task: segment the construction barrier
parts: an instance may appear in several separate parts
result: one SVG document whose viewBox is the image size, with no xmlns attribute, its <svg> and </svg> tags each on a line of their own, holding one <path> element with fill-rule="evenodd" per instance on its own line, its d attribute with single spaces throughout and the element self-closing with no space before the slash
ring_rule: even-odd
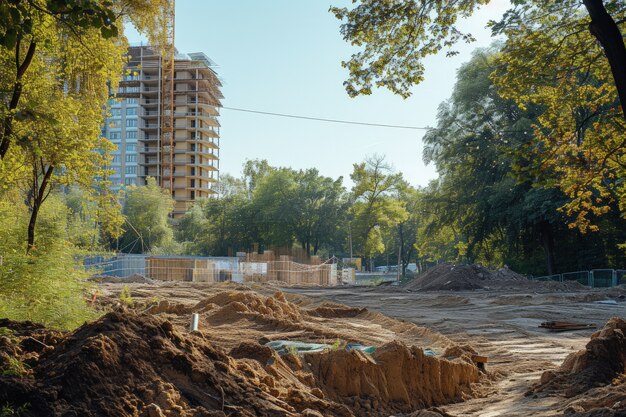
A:
<svg viewBox="0 0 626 417">
<path fill-rule="evenodd" d="M 269 250 L 265 254 L 234 258 L 214 257 L 155 256 L 141 255 L 119 255 L 107 257 L 101 255 L 86 257 L 83 263 L 86 270 L 99 277 L 115 277 L 120 279 L 110 282 L 141 282 L 141 278 L 162 281 L 179 281 L 212 283 L 230 281 L 242 283 L 251 282 L 260 283 L 278 281 L 293 285 L 312 285 L 333 286 L 339 283 L 336 263 L 323 263 L 319 257 L 311 257 L 312 264 L 303 264 L 295 262 L 288 255 L 280 255 L 277 260 Z"/>
<path fill-rule="evenodd" d="M 559 282 L 576 281 L 583 285 L 593 288 L 603 288 L 616 286 L 626 283 L 626 270 L 622 269 L 594 269 L 587 271 L 578 271 L 530 278 L 531 280 L 542 281 L 555 281 Z"/>
</svg>

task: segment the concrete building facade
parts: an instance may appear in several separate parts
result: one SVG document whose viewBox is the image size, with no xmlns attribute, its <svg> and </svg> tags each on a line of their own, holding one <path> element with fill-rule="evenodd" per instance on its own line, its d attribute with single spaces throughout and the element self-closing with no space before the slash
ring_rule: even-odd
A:
<svg viewBox="0 0 626 417">
<path fill-rule="evenodd" d="M 214 69 L 215 65 L 204 53 L 177 54 L 174 61 L 173 80 L 164 79 L 163 61 L 155 49 L 148 46 L 129 47 L 129 61 L 116 98 L 110 102 L 110 113 L 104 131 L 105 136 L 119 147 L 113 154 L 112 169 L 114 173 L 111 179 L 115 187 L 119 188 L 130 185 L 145 185 L 147 177 L 153 177 L 161 187 L 169 191 L 176 202 L 173 214 L 176 218 L 188 211 L 196 200 L 216 195 L 215 186 L 219 180 L 219 158 L 220 140 L 218 119 L 222 96 L 220 89 L 221 84 Z"/>
</svg>

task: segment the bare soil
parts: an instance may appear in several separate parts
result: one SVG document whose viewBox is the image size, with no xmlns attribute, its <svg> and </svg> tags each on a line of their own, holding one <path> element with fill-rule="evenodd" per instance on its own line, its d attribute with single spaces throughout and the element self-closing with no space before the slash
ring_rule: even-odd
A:
<svg viewBox="0 0 626 417">
<path fill-rule="evenodd" d="M 239 416 L 385 416 L 427 408 L 471 398 L 481 375 L 471 356 L 472 350 L 425 328 L 395 320 L 367 310 L 329 303 L 313 305 L 304 297 L 294 297 L 294 302 L 288 301 L 282 292 L 264 295 L 242 286 L 197 286 L 192 284 L 156 285 L 135 284 L 131 292 L 136 301 L 133 309 L 118 305 L 117 293 L 124 287 L 118 284 L 107 284 L 106 294 L 99 300 L 114 310 L 98 320 L 69 333 L 53 333 L 30 323 L 0 323 L 14 333 L 0 348 L 1 357 L 19 358 L 29 369 L 21 375 L 0 375 L 0 403 L 17 409 L 26 405 L 24 416 L 134 416 L 142 417 Z M 283 339 L 333 344 L 339 340 L 337 347 L 320 353 L 280 355 L 258 342 Z M 343 349 L 345 342 L 377 345 L 372 355 Z M 426 356 L 421 346 L 409 342 L 418 340 L 445 354 L 439 357 Z M 188 328 L 191 312 L 201 314 L 200 331 L 190 332 Z"/>
<path fill-rule="evenodd" d="M 626 288 L 592 290 L 528 282 L 521 279 L 492 280 L 516 285 L 466 291 L 416 291 L 401 287 L 283 288 L 280 293 L 275 286 L 224 284 L 162 283 L 100 284 L 96 303 L 114 312 L 69 334 L 55 333 L 34 324 L 0 322 L 0 327 L 14 328 L 15 340 L 0 339 L 0 351 L 19 357 L 30 367 L 23 376 L 0 376 L 0 405 L 31 403 L 24 416 L 215 416 L 219 415 L 390 416 L 611 416 L 626 415 L 624 372 L 624 326 L 615 318 L 590 341 L 593 330 L 552 333 L 538 327 L 541 322 L 554 320 L 593 323 L 600 329 L 613 317 L 624 317 Z M 271 340 L 289 340 L 333 344 L 340 341 L 340 348 L 317 354 L 279 356 L 261 343 Z M 373 355 L 343 350 L 346 341 L 377 346 Z M 120 305 L 119 294 L 127 285 L 136 304 L 131 310 Z M 190 313 L 200 313 L 200 332 L 189 332 Z M 476 354 L 488 357 L 485 372 L 479 371 L 471 357 Z M 609 363 L 606 373 L 591 372 L 598 363 Z M 426 348 L 436 351 L 437 357 L 423 355 Z M 616 304 L 600 304 L 595 301 L 616 300 Z M 579 382 L 583 375 L 591 375 L 585 384 Z"/>
<path fill-rule="evenodd" d="M 569 355 L 586 349 L 594 330 L 571 331 L 554 333 L 538 327 L 543 321 L 569 321 L 595 324 L 599 330 L 613 317 L 626 317 L 626 290 L 623 286 L 607 289 L 570 289 L 550 283 L 529 282 L 527 287 L 523 281 L 512 289 L 457 291 L 410 292 L 401 287 L 382 288 L 284 289 L 308 297 L 316 302 L 325 300 L 357 307 L 364 307 L 404 321 L 418 324 L 440 333 L 458 344 L 468 343 L 479 353 L 488 357 L 487 369 L 490 379 L 482 382 L 474 391 L 474 398 L 458 403 L 439 407 L 440 411 L 453 416 L 607 416 L 626 415 L 625 385 L 620 382 L 623 377 L 617 376 L 607 383 L 605 378 L 592 379 L 594 388 L 575 393 L 558 384 L 559 388 L 537 392 L 532 390 L 541 380 L 544 372 L 558 370 Z M 619 356 L 605 355 L 603 361 L 621 366 Z M 603 300 L 616 300 L 616 304 L 599 304 Z M 572 377 L 567 374 L 565 381 Z"/>
</svg>

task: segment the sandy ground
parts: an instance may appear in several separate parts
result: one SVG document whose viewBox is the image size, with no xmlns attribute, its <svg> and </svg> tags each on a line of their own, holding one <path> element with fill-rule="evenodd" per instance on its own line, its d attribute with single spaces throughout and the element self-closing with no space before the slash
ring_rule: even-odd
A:
<svg viewBox="0 0 626 417">
<path fill-rule="evenodd" d="M 439 408 L 454 416 L 547 416 L 562 415 L 569 402 L 562 397 L 539 398 L 524 395 L 545 370 L 555 369 L 567 355 L 585 347 L 593 330 L 553 333 L 537 327 L 541 322 L 552 320 L 592 323 L 601 328 L 608 319 L 615 316 L 626 317 L 626 302 L 621 302 L 620 296 L 626 295 L 626 288 L 569 292 L 557 291 L 523 291 L 515 290 L 448 292 L 407 292 L 398 288 L 337 287 L 333 288 L 281 288 L 288 300 L 302 307 L 311 308 L 330 302 L 356 307 L 366 307 L 371 314 L 356 317 L 333 318 L 332 326 L 322 318 L 305 329 L 299 328 L 292 330 L 284 326 L 272 335 L 272 339 L 293 339 L 301 336 L 309 341 L 333 342 L 333 330 L 344 336 L 348 335 L 358 342 L 377 345 L 396 339 L 408 344 L 441 351 L 450 340 L 459 344 L 469 344 L 480 354 L 489 357 L 487 368 L 492 381 L 485 382 L 478 391 L 480 397 Z M 162 283 L 158 284 L 129 284 L 133 298 L 137 300 L 166 300 L 170 303 L 191 306 L 223 289 L 238 289 L 235 284 L 219 285 L 180 283 Z M 201 323 L 209 333 L 212 341 L 226 348 L 234 347 L 242 340 L 257 340 L 265 335 L 262 327 L 237 325 L 214 320 L 210 323 Z M 122 287 L 118 284 L 100 284 L 101 295 L 112 300 Z M 269 296 L 277 291 L 278 287 L 254 285 L 251 289 Z M 596 303 L 608 299 L 620 300 L 617 304 L 611 305 Z M 388 320 L 386 316 L 399 320 Z"/>
<path fill-rule="evenodd" d="M 556 368 L 568 354 L 584 348 L 594 330 L 553 333 L 537 327 L 541 322 L 553 320 L 592 323 L 600 328 L 613 316 L 626 317 L 626 301 L 613 305 L 600 304 L 595 301 L 618 298 L 626 293 L 626 289 L 590 290 L 583 292 L 550 292 L 544 293 L 500 291 L 483 291 L 412 293 L 365 288 L 315 289 L 285 289 L 286 292 L 296 292 L 316 300 L 330 300 L 352 306 L 365 307 L 392 317 L 430 328 L 441 333 L 457 343 L 469 343 L 481 354 L 489 357 L 488 370 L 499 376 L 490 389 L 485 389 L 484 397 L 440 408 L 454 416 L 547 416 L 562 415 L 568 401 L 558 397 L 537 398 L 523 396 L 533 383 L 537 382 L 543 371 Z"/>
</svg>

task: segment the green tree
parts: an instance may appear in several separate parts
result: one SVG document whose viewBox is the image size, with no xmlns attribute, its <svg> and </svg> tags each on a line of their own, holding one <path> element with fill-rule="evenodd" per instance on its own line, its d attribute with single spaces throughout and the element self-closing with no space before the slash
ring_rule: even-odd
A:
<svg viewBox="0 0 626 417">
<path fill-rule="evenodd" d="M 320 175 L 317 169 L 310 169 L 303 171 L 298 171 L 295 175 L 296 186 L 293 201 L 293 209 L 295 214 L 293 226 L 293 232 L 296 239 L 307 253 L 317 255 L 319 250 L 324 247 L 338 249 L 340 248 L 340 229 L 345 223 L 346 204 L 345 189 L 342 184 L 344 178 L 340 177 L 336 180 Z"/>
<path fill-rule="evenodd" d="M 361 49 L 342 65 L 349 70 L 350 77 L 345 84 L 349 95 L 371 94 L 373 87 L 385 87 L 404 97 L 410 96 L 410 87 L 422 81 L 424 72 L 423 59 L 448 47 L 448 54 L 455 54 L 451 47 L 460 41 L 469 42 L 473 40 L 472 34 L 461 32 L 457 20 L 470 16 L 481 6 L 487 4 L 488 0 L 441 1 L 425 0 L 410 0 L 399 2 L 384 2 L 373 0 L 356 0 L 357 5 L 351 9 L 331 6 L 330 11 L 343 22 L 341 32 L 345 40 Z M 533 35 L 549 34 L 558 35 L 553 40 L 560 50 L 563 42 L 569 39 L 576 40 L 583 30 L 593 35 L 601 46 L 606 57 L 605 62 L 612 72 L 623 106 L 624 117 L 626 118 L 626 50 L 620 29 L 624 24 L 626 6 L 619 0 L 540 0 L 518 0 L 499 23 L 491 22 L 495 33 L 499 33 L 505 27 L 512 31 L 532 31 Z M 549 62 L 549 50 L 543 49 L 548 53 L 534 56 L 541 64 Z M 590 52 L 581 55 L 582 59 L 594 57 L 598 48 L 594 44 Z M 528 61 L 529 68 L 533 68 Z"/>
<path fill-rule="evenodd" d="M 353 202 L 350 208 L 352 240 L 357 251 L 368 259 L 385 251 L 385 245 L 383 239 L 384 230 L 394 228 L 409 217 L 403 203 L 397 196 L 398 191 L 403 185 L 402 175 L 394 173 L 390 165 L 386 163 L 383 156 L 375 155 L 361 163 L 353 165 L 353 170 L 351 177 L 354 183 L 351 197 Z"/>
<path fill-rule="evenodd" d="M 87 250 L 96 250 L 101 248 L 101 231 L 97 221 L 97 212 L 98 206 L 97 202 L 93 201 L 86 192 L 77 187 L 71 187 L 67 193 L 61 195 L 68 210 L 67 227 L 68 240 L 76 247 Z"/>
<path fill-rule="evenodd" d="M 125 217 L 125 230 L 120 239 L 120 248 L 123 252 L 136 253 L 146 253 L 171 243 L 173 238 L 173 230 L 169 223 L 169 215 L 173 209 L 175 203 L 168 193 L 157 184 L 155 179 L 148 177 L 146 186 L 132 186 L 127 189 L 124 204 L 123 213 Z"/>
<path fill-rule="evenodd" d="M 50 196 L 47 204 L 41 209 L 39 225 L 41 231 L 36 247 L 26 254 L 22 249 L 30 214 L 18 190 L 13 190 L 5 193 L 0 201 L 0 251 L 4 260 L 0 264 L 0 317 L 6 317 L 13 320 L 29 320 L 57 328 L 74 328 L 95 317 L 95 312 L 89 308 L 85 300 L 85 292 L 89 289 L 86 272 L 75 260 L 75 249 L 68 240 L 68 232 L 71 228 L 66 224 L 70 215 L 61 195 L 55 193 Z"/>
<path fill-rule="evenodd" d="M 295 240 L 294 231 L 294 225 L 299 215 L 296 211 L 294 197 L 297 191 L 297 185 L 295 179 L 295 172 L 288 168 L 272 168 L 264 176 L 257 178 L 255 187 L 252 196 L 252 206 L 255 213 L 255 220 L 259 229 L 262 246 L 291 247 Z"/>
<path fill-rule="evenodd" d="M 204 200 L 196 208 L 182 218 L 177 227 L 177 239 L 184 241 L 192 253 L 216 255 L 229 255 L 238 250 L 250 251 L 255 243 L 262 247 L 290 247 L 297 242 L 308 254 L 317 254 L 321 249 L 339 251 L 342 244 L 340 225 L 345 224 L 346 197 L 341 178 L 335 180 L 322 176 L 314 169 L 299 171 L 288 168 L 271 167 L 267 161 L 248 161 L 245 166 L 243 179 L 237 179 L 227 175 L 222 178 L 219 198 Z"/>
<path fill-rule="evenodd" d="M 343 198 L 345 191 L 342 185 L 342 178 L 335 180 L 320 175 L 316 168 L 303 171 L 296 171 L 289 168 L 272 168 L 266 175 L 259 179 L 252 200 L 262 239 L 268 245 L 288 247 L 297 241 L 308 254 L 317 254 L 321 248 L 330 245 L 337 247 L 338 224 L 342 223 L 342 216 L 345 211 Z"/>
<path fill-rule="evenodd" d="M 127 42 L 122 33 L 124 18 L 132 21 L 139 30 L 162 42 L 161 15 L 170 3 L 163 0 L 124 0 L 119 2 L 36 0 L 3 2 L 0 6 L 0 19 L 4 24 L 0 30 L 0 104 L 0 191 L 19 186 L 25 192 L 31 215 L 27 228 L 27 251 L 35 246 L 35 228 L 41 207 L 55 187 L 62 184 L 80 185 L 85 190 L 100 190 L 105 181 L 94 187 L 93 178 L 103 176 L 102 167 L 106 165 L 107 153 L 112 146 L 101 137 L 101 124 L 104 120 L 103 110 L 111 89 L 115 90 L 122 71 Z M 114 200 L 101 191 L 98 203 L 106 204 L 99 213 L 115 212 Z M 103 229 L 113 234 L 118 233 L 117 215 L 106 215 L 99 221 L 110 223 Z"/>
<path fill-rule="evenodd" d="M 247 187 L 249 198 L 257 186 L 260 180 L 274 169 L 267 160 L 260 160 L 256 159 L 254 160 L 246 160 L 243 167 L 243 180 Z"/>
<path fill-rule="evenodd" d="M 251 200 L 248 196 L 248 189 L 243 179 L 239 179 L 226 174 L 221 176 L 219 186 L 219 197 L 198 201 L 192 210 L 183 216 L 176 227 L 176 239 L 184 244 L 186 253 L 197 255 L 226 256 L 231 256 L 238 251 L 250 251 L 254 243 L 259 241 L 259 234 L 256 219 Z"/>
<path fill-rule="evenodd" d="M 531 9 L 520 7 L 516 16 L 507 19 L 497 27 L 507 38 L 492 78 L 502 96 L 515 102 L 522 109 L 534 107 L 540 110 L 531 128 L 533 136 L 520 150 L 521 162 L 514 167 L 519 174 L 534 177 L 547 170 L 551 172 L 550 178 L 570 199 L 563 208 L 566 214 L 573 219 L 570 224 L 582 231 L 597 230 L 597 226 L 591 220 L 612 210 L 626 216 L 626 186 L 619 179 L 626 175 L 623 160 L 626 155 L 626 148 L 623 138 L 626 131 L 626 124 L 621 112 L 612 73 L 613 68 L 606 63 L 605 52 L 597 43 L 596 36 L 587 30 L 587 20 L 579 13 L 571 13 L 567 8 L 548 3 Z M 626 5 L 610 3 L 610 12 L 620 19 L 621 26 L 626 15 Z M 536 25 L 519 25 L 514 22 L 532 20 Z M 563 2 L 566 7 L 572 2 Z"/>
<path fill-rule="evenodd" d="M 497 50 L 477 50 L 471 60 L 460 69 L 451 99 L 440 106 L 437 128 L 425 135 L 425 162 L 434 162 L 441 177 L 427 188 L 422 198 L 423 224 L 418 230 L 418 250 L 434 260 L 481 262 L 496 266 L 505 263 L 529 272 L 551 274 L 564 267 L 573 252 L 586 252 L 576 234 L 568 230 L 567 224 L 575 219 L 559 209 L 571 201 L 558 187 L 559 172 L 549 165 L 520 174 L 520 167 L 532 167 L 537 156 L 527 147 L 536 140 L 532 126 L 542 117 L 544 107 L 534 104 L 521 109 L 514 100 L 500 97 L 490 76 L 500 63 L 500 55 Z M 603 223 L 607 230 L 587 239 L 603 245 L 611 241 L 614 231 L 623 229 L 623 222 L 612 219 Z M 537 268 L 542 254 L 535 249 L 541 248 L 546 268 Z M 609 259 L 604 255 L 599 255 L 597 259 Z M 614 255 L 616 247 L 608 251 Z"/>
</svg>

